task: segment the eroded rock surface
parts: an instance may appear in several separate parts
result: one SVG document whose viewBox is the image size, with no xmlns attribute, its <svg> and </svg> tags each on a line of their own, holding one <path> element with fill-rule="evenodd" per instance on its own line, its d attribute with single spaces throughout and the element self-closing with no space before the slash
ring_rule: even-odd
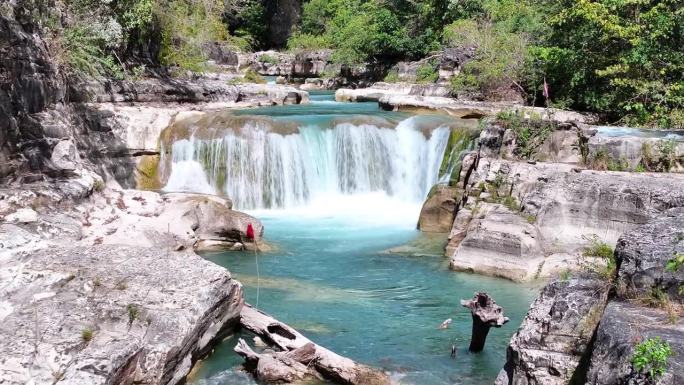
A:
<svg viewBox="0 0 684 385">
<path fill-rule="evenodd" d="M 188 373 L 194 361 L 206 353 L 212 342 L 237 323 L 242 305 L 241 285 L 232 279 L 227 271 L 191 253 L 168 252 L 155 248 L 142 248 L 126 246 L 99 245 L 85 248 L 61 246 L 25 253 L 0 265 L 0 276 L 6 284 L 1 288 L 0 337 L 4 341 L 0 346 L 0 377 L 8 384 L 25 384 L 30 380 L 36 383 L 100 384 L 142 382 L 164 384 L 179 384 Z"/>
<path fill-rule="evenodd" d="M 436 185 L 430 193 L 421 210 L 418 223 L 419 230 L 426 232 L 446 233 L 449 232 L 454 221 L 454 215 L 456 211 L 456 207 L 459 203 L 458 199 L 459 195 L 457 189 L 448 186 L 440 185 Z"/>
<path fill-rule="evenodd" d="M 527 280 L 537 277 L 552 276 L 565 269 L 576 267 L 579 254 L 595 235 L 609 244 L 615 244 L 621 234 L 643 224 L 671 207 L 684 206 L 684 191 L 677 186 L 684 185 L 684 177 L 676 174 L 632 174 L 616 172 L 585 171 L 575 172 L 572 165 L 547 163 L 530 164 L 482 157 L 466 186 L 467 195 L 466 212 L 456 215 L 448 249 L 452 268 L 505 277 L 516 280 Z"/>
<path fill-rule="evenodd" d="M 624 234 L 617 243 L 615 254 L 619 268 L 618 275 L 618 280 L 624 284 L 625 296 L 648 296 L 653 288 L 657 288 L 665 292 L 672 299 L 681 301 L 684 297 L 680 287 L 684 281 L 684 268 L 679 268 L 673 271 L 666 268 L 668 262 L 677 256 L 684 254 L 684 207 L 669 210 L 648 223 Z"/>
<path fill-rule="evenodd" d="M 670 344 L 673 354 L 669 359 L 666 373 L 657 383 L 662 385 L 671 384 L 679 384 L 684 382 L 684 321 L 680 318 L 672 323 L 667 313 L 658 309 L 647 308 L 634 303 L 617 301 L 609 303 L 604 313 L 598 328 L 591 358 L 591 364 L 587 378 L 587 384 L 627 384 L 650 383 L 648 378 L 634 369 L 632 365 L 634 346 L 648 338 L 660 338 Z"/>
<path fill-rule="evenodd" d="M 610 284 L 597 277 L 579 277 L 563 281 L 556 281 L 546 286 L 532 305 L 520 328 L 512 338 L 507 351 L 507 361 L 496 381 L 496 385 L 549 385 L 570 383 L 583 355 L 587 352 L 594 330 L 598 324 L 604 309 Z"/>
</svg>

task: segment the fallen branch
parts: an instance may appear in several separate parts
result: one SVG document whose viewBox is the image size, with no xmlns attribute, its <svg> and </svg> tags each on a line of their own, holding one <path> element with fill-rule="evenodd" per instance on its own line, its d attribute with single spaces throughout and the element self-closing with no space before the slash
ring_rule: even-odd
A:
<svg viewBox="0 0 684 385">
<path fill-rule="evenodd" d="M 265 342 L 281 352 L 272 352 L 275 356 L 266 358 L 269 364 L 292 366 L 290 360 L 315 369 L 315 373 L 328 380 L 336 383 L 348 385 L 389 385 L 389 377 L 383 372 L 355 362 L 348 358 L 339 355 L 314 343 L 291 327 L 254 308 L 246 303 L 241 312 L 240 322 L 243 327 L 257 335 Z M 235 350 L 249 361 L 254 353 L 247 345 L 245 350 L 246 343 L 241 340 Z M 264 355 L 259 356 L 259 367 Z"/>
</svg>

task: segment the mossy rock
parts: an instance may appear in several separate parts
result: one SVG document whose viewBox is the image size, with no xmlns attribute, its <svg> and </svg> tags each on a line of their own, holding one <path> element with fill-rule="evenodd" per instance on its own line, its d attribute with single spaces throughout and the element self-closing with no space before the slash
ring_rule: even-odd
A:
<svg viewBox="0 0 684 385">
<path fill-rule="evenodd" d="M 143 190 L 159 190 L 163 187 L 158 172 L 160 157 L 159 155 L 143 155 L 138 163 L 136 167 L 136 188 Z"/>
</svg>

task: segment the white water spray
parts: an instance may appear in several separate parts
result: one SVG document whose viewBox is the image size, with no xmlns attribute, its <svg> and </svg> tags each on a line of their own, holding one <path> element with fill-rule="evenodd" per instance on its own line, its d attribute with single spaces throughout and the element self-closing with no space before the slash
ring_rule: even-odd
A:
<svg viewBox="0 0 684 385">
<path fill-rule="evenodd" d="M 232 199 L 237 209 L 290 208 L 328 201 L 334 196 L 371 195 L 380 193 L 395 200 L 413 203 L 421 202 L 431 187 L 437 182 L 439 169 L 450 132 L 448 127 L 436 128 L 427 139 L 417 126 L 417 118 L 404 119 L 396 128 L 379 127 L 369 124 L 341 123 L 330 129 L 308 126 L 301 127 L 297 134 L 281 135 L 255 125 L 240 135 L 229 133 L 222 138 L 203 140 L 193 138 L 176 141 L 172 148 L 172 168 L 165 190 L 224 193 Z"/>
</svg>

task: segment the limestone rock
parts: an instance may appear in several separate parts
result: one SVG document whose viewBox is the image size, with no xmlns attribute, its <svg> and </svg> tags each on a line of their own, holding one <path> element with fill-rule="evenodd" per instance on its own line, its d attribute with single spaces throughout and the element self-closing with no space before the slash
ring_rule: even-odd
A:
<svg viewBox="0 0 684 385">
<path fill-rule="evenodd" d="M 564 269 L 576 266 L 578 256 L 594 234 L 607 244 L 615 244 L 620 235 L 643 224 L 671 207 L 684 206 L 684 191 L 678 187 L 684 183 L 684 178 L 676 174 L 633 174 L 593 171 L 573 172 L 570 164 L 538 163 L 534 164 L 482 158 L 467 184 L 466 190 L 479 190 L 479 186 L 490 188 L 495 184 L 505 187 L 499 189 L 497 196 L 510 195 L 521 208 L 517 213 L 507 213 L 501 208 L 493 210 L 491 205 L 499 201 L 490 195 L 478 194 L 479 204 L 470 196 L 465 208 L 472 210 L 478 207 L 478 215 L 457 215 L 451 233 L 454 240 L 448 250 L 452 259 L 452 268 L 505 277 L 517 280 L 527 280 L 536 276 L 551 276 Z"/>
<path fill-rule="evenodd" d="M 386 110 L 413 112 L 430 111 L 435 111 L 463 118 L 469 117 L 476 118 L 493 115 L 502 111 L 520 112 L 528 118 L 533 115 L 542 117 L 540 119 L 562 123 L 572 122 L 581 123 L 590 123 L 596 120 L 595 116 L 582 114 L 577 112 L 547 108 L 523 106 L 519 103 L 513 102 L 482 102 L 450 98 L 446 97 L 385 91 L 378 101 L 381 107 Z"/>
<path fill-rule="evenodd" d="M 621 236 L 617 243 L 615 254 L 619 268 L 618 273 L 618 279 L 626 285 L 627 296 L 648 296 L 652 288 L 656 287 L 667 293 L 671 299 L 684 300 L 684 293 L 680 293 L 680 287 L 684 282 L 684 268 L 680 268 L 675 271 L 666 270 L 667 262 L 679 255 L 684 254 L 684 206 L 666 211 L 655 219 Z"/>
<path fill-rule="evenodd" d="M 587 380 L 588 384 L 604 385 L 615 384 L 645 384 L 650 383 L 644 375 L 637 372 L 632 366 L 631 362 L 635 345 L 646 339 L 659 337 L 670 344 L 673 354 L 668 360 L 667 370 L 665 375 L 657 383 L 661 385 L 672 385 L 684 383 L 684 321 L 680 318 L 672 325 L 665 310 L 651 309 L 627 302 L 610 302 L 605 310 L 599 326 L 593 348 Z"/>
<path fill-rule="evenodd" d="M 6 216 L 4 220 L 8 223 L 15 223 L 24 224 L 33 223 L 37 222 L 39 218 L 38 213 L 34 210 L 30 208 L 22 208 L 13 213 Z"/>
<path fill-rule="evenodd" d="M 666 138 L 651 138 L 628 135 L 617 137 L 595 135 L 588 138 L 589 161 L 596 159 L 598 154 L 603 153 L 598 156 L 608 156 L 609 160 L 615 163 L 621 163 L 629 169 L 633 169 L 640 165 L 648 167 L 650 163 L 656 163 L 662 155 L 660 148 L 665 145 L 671 145 Z M 671 150 L 671 154 L 667 154 L 671 163 L 671 172 L 684 172 L 684 142 L 670 142 L 673 146 Z M 595 165 L 597 166 L 607 167 L 607 165 Z"/>
<path fill-rule="evenodd" d="M 544 256 L 538 231 L 521 214 L 513 212 L 502 205 L 480 203 L 483 218 L 474 218 L 469 222 L 466 232 L 462 239 L 455 250 L 450 263 L 450 268 L 454 270 L 473 272 L 493 276 L 502 277 L 516 281 L 525 281 L 533 278 L 544 261 Z"/>
<path fill-rule="evenodd" d="M 418 229 L 424 232 L 437 232 L 446 233 L 450 231 L 453 223 L 457 205 L 460 197 L 458 193 L 458 189 L 443 185 L 435 185 L 430 193 L 421 210 L 418 223 Z"/>
<path fill-rule="evenodd" d="M 0 337 L 4 341 L 0 346 L 0 377 L 8 384 L 24 384 L 31 380 L 36 383 L 93 384 L 128 383 L 136 382 L 174 384 L 182 382 L 194 361 L 206 354 L 212 342 L 237 323 L 242 304 L 241 285 L 232 279 L 227 271 L 191 253 L 166 253 L 160 249 L 102 245 L 90 247 L 55 247 L 25 254 L 0 266 L 0 276 L 7 284 L 0 288 L 2 303 Z"/>
<path fill-rule="evenodd" d="M 570 383 L 582 356 L 587 350 L 596 327 L 604 310 L 610 285 L 603 280 L 593 277 L 574 277 L 564 282 L 556 281 L 545 286 L 540 295 L 531 306 L 519 329 L 512 338 L 507 351 L 507 361 L 496 381 L 496 385 L 561 385 Z"/>
<path fill-rule="evenodd" d="M 71 140 L 63 140 L 58 142 L 52 150 L 51 161 L 58 169 L 74 171 L 80 162 L 80 157 L 77 148 Z"/>
</svg>

